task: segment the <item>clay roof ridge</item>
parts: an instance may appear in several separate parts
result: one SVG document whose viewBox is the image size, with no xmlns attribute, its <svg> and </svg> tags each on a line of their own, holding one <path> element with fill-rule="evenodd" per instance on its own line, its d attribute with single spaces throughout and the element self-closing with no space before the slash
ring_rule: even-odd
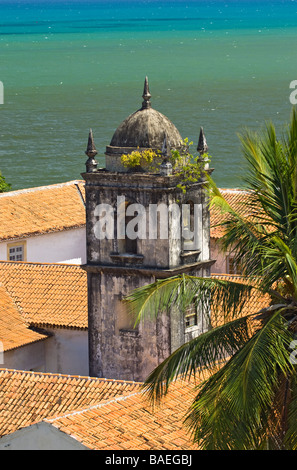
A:
<svg viewBox="0 0 297 470">
<path fill-rule="evenodd" d="M 259 281 L 261 277 L 257 276 L 251 276 L 240 274 L 221 273 L 211 273 L 211 277 L 223 279 L 221 278 L 227 278 L 232 279 L 232 278 L 236 279 L 240 280 L 239 279 L 250 282 L 253 280 L 254 281 Z"/>
<path fill-rule="evenodd" d="M 126 395 L 118 395 L 109 400 L 104 400 L 97 404 L 84 407 L 80 409 L 65 413 L 61 415 L 56 415 L 51 418 L 44 418 L 43 421 L 53 423 L 62 419 L 66 418 L 70 416 L 75 416 L 87 412 L 91 410 L 96 410 L 104 407 L 114 403 L 118 403 L 122 401 L 128 400 L 133 397 L 138 396 L 145 396 L 146 392 L 143 389 Z M 185 380 L 178 375 L 176 382 L 182 382 Z M 143 381 L 138 383 L 143 386 Z M 120 382 L 115 379 L 111 379 L 116 382 Z M 128 383 L 127 381 L 119 381 L 121 382 Z M 131 382 L 137 384 L 138 382 Z"/>
<path fill-rule="evenodd" d="M 138 395 L 139 396 L 143 394 L 145 392 L 141 391 L 137 391 L 127 395 L 123 395 L 117 396 L 109 400 L 104 400 L 101 402 L 97 404 L 85 407 L 81 409 L 70 412 L 65 413 L 61 415 L 43 419 L 43 421 L 48 422 L 53 424 L 56 421 L 66 418 L 70 416 L 75 416 L 81 414 L 82 414 L 91 410 L 95 410 L 109 405 L 113 403 L 117 403 L 121 401 L 124 401 Z"/>
<path fill-rule="evenodd" d="M 23 323 L 27 328 L 30 328 L 30 323 L 25 320 L 23 313 L 23 309 L 19 303 L 20 302 L 17 302 L 13 295 L 11 291 L 4 283 L 0 281 L 0 288 L 2 288 L 13 304 L 18 312 Z"/>
<path fill-rule="evenodd" d="M 31 261 L 16 261 L 4 260 L 0 260 L 0 264 L 19 265 L 24 265 L 22 266 L 28 265 L 33 266 L 31 265 L 42 266 L 49 266 L 58 267 L 56 266 L 65 267 L 69 267 L 73 268 L 74 267 L 83 271 L 81 268 L 81 266 L 77 264 L 63 263 L 37 262 Z"/>
<path fill-rule="evenodd" d="M 52 184 L 48 185 L 35 187 L 31 188 L 26 188 L 13 191 L 6 192 L 0 194 L 0 198 L 11 197 L 16 197 L 23 194 L 26 194 L 39 191 L 43 191 L 47 189 L 49 190 L 53 190 L 57 188 L 60 188 L 77 184 L 82 184 L 85 182 L 82 180 L 73 180 L 68 182 Z"/>
<path fill-rule="evenodd" d="M 256 275 L 250 276 L 242 274 L 238 274 L 222 273 L 211 273 L 211 277 L 222 278 L 220 277 L 225 277 L 241 279 L 248 280 L 254 279 L 258 279 L 259 281 L 260 277 L 258 276 L 254 276 Z"/>
<path fill-rule="evenodd" d="M 220 192 L 228 193 L 232 194 L 233 193 L 250 194 L 252 192 L 251 190 L 247 190 L 240 188 L 218 188 Z"/>
</svg>

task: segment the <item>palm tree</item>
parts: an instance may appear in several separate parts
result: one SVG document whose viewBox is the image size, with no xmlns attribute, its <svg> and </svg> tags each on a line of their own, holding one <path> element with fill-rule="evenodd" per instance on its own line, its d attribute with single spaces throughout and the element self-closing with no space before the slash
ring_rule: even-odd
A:
<svg viewBox="0 0 297 470">
<path fill-rule="evenodd" d="M 152 401 L 160 400 L 167 392 L 172 382 L 179 377 L 190 379 L 206 369 L 208 376 L 196 384 L 195 398 L 185 418 L 185 422 L 194 441 L 202 449 L 216 450 L 227 449 L 297 449 L 297 385 L 294 347 L 297 328 L 297 112 L 293 108 L 290 122 L 279 139 L 272 123 L 266 124 L 265 130 L 259 134 L 249 131 L 240 136 L 242 148 L 247 164 L 245 182 L 249 195 L 248 201 L 242 203 L 242 210 L 236 210 L 229 205 L 209 176 L 210 202 L 224 214 L 223 220 L 224 234 L 221 244 L 224 250 L 234 250 L 235 262 L 239 262 L 243 270 L 242 282 L 233 282 L 215 277 L 205 278 L 183 275 L 161 280 L 132 292 L 127 298 L 128 304 L 136 316 L 136 322 L 151 315 L 156 315 L 173 305 L 183 311 L 194 302 L 211 304 L 211 318 L 215 320 L 219 310 L 224 312 L 224 320 L 221 325 L 210 329 L 176 350 L 150 374 L 143 386 Z M 253 292 L 258 292 L 269 299 L 266 306 L 256 313 L 241 314 L 242 307 Z"/>
</svg>

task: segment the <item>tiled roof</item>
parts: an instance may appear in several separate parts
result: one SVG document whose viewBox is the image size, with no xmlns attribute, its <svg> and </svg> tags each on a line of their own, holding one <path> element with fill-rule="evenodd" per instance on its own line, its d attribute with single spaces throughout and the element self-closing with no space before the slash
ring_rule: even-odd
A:
<svg viewBox="0 0 297 470">
<path fill-rule="evenodd" d="M 83 201 L 84 197 L 84 185 L 82 181 L 72 181 L 70 182 L 9 192 L 0 194 L 0 240 L 6 240 L 16 238 L 21 238 L 32 235 L 36 235 L 78 227 L 85 225 L 85 209 Z"/>
<path fill-rule="evenodd" d="M 0 369 L 0 436 L 11 433 L 19 429 L 44 419 L 58 414 L 62 414 L 88 407 L 99 403 L 103 400 L 109 400 L 119 395 L 123 396 L 140 390 L 141 384 L 133 382 L 102 379 L 97 378 L 73 376 L 35 372 Z"/>
<path fill-rule="evenodd" d="M 118 397 L 89 408 L 77 413 L 68 413 L 63 416 L 45 419 L 62 432 L 70 435 L 92 450 L 187 450 L 198 449 L 191 443 L 190 434 L 183 421 L 195 396 L 194 382 L 178 380 L 171 384 L 167 395 L 154 408 L 142 391 L 126 397 Z"/>
<path fill-rule="evenodd" d="M 0 194 L 0 240 L 6 240 L 59 231 L 72 228 L 84 226 L 86 219 L 84 203 L 85 195 L 84 182 L 80 180 L 63 183 L 9 192 Z M 238 189 L 220 189 L 227 201 L 235 208 L 239 210 L 242 203 L 248 201 L 248 192 Z M 211 238 L 220 238 L 223 232 L 221 227 L 216 227 L 217 224 L 222 221 L 222 216 L 217 208 L 212 208 L 210 212 L 211 222 Z"/>
<path fill-rule="evenodd" d="M 248 215 L 248 204 L 250 196 L 250 192 L 238 189 L 220 189 L 221 193 L 233 209 L 237 211 L 242 215 Z M 225 219 L 225 215 L 221 213 L 219 209 L 213 206 L 210 210 L 210 234 L 211 238 L 217 239 L 222 237 L 224 233 L 224 228 L 216 225 L 222 223 Z"/>
<path fill-rule="evenodd" d="M 4 286 L 22 314 L 27 324 L 41 327 L 52 326 L 74 328 L 87 329 L 87 274 L 78 265 L 48 264 L 17 262 L 8 262 L 0 261 L 0 281 Z"/>
<path fill-rule="evenodd" d="M 247 315 L 256 313 L 263 308 L 268 306 L 271 299 L 269 295 L 260 293 L 257 289 L 252 289 L 251 294 L 245 301 L 239 314 L 240 317 L 243 317 Z M 247 283 L 246 278 L 240 275 L 218 274 L 212 274 L 210 277 L 234 282 Z M 215 312 L 217 313 L 212 313 L 212 326 L 215 327 L 221 325 L 224 321 L 223 313 L 219 305 Z"/>
<path fill-rule="evenodd" d="M 4 352 L 29 344 L 48 338 L 47 336 L 36 332 L 30 329 L 24 321 L 20 312 L 17 306 L 1 283 L 0 286 L 0 339 L 2 343 Z"/>
</svg>

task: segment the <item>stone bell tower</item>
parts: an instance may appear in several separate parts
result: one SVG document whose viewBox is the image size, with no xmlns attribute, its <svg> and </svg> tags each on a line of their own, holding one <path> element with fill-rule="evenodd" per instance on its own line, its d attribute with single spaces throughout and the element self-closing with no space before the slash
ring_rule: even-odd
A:
<svg viewBox="0 0 297 470">
<path fill-rule="evenodd" d="M 151 106 L 147 77 L 144 86 L 142 106 L 119 125 L 106 149 L 105 157 L 106 161 L 105 168 L 98 168 L 95 158 L 97 153 L 91 130 L 86 152 L 88 159 L 86 163 L 86 172 L 82 174 L 85 181 L 86 203 L 87 262 L 84 268 L 88 273 L 89 345 L 89 375 L 94 376 L 126 380 L 143 381 L 153 369 L 181 344 L 202 332 L 204 327 L 203 322 L 196 311 L 190 311 L 186 317 L 177 312 L 168 312 L 156 320 L 145 319 L 135 328 L 122 299 L 134 289 L 168 277 L 184 273 L 209 277 L 211 264 L 210 255 L 209 214 L 203 181 L 191 184 L 185 195 L 177 188 L 177 180 L 167 159 L 167 151 L 181 145 L 182 137 L 171 121 Z M 161 151 L 163 160 L 158 173 L 128 170 L 121 164 L 121 156 L 136 150 L 151 149 Z M 175 235 L 181 231 L 181 219 L 178 210 L 185 202 L 190 207 L 196 206 L 195 224 L 197 236 L 194 242 Z M 149 208 L 157 209 L 157 222 L 151 230 Z M 160 225 L 165 226 L 165 235 L 160 236 Z M 128 225 L 133 226 L 132 235 L 128 235 Z M 198 147 L 201 152 L 201 134 Z M 167 207 L 174 209 L 166 212 Z M 159 212 L 160 206 L 165 212 Z"/>
</svg>

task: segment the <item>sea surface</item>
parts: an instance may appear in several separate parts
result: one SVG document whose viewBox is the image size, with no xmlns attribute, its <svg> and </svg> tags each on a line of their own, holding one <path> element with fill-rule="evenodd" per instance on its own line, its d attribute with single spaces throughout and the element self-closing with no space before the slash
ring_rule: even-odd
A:
<svg viewBox="0 0 297 470">
<path fill-rule="evenodd" d="M 153 107 L 165 115 L 176 125 L 183 137 L 187 137 L 194 142 L 193 149 L 195 154 L 200 127 L 203 126 L 215 170 L 213 176 L 220 187 L 241 187 L 244 164 L 238 136 L 246 128 L 261 129 L 267 121 L 273 121 L 279 132 L 289 119 L 292 106 L 290 102 L 290 82 L 297 79 L 297 1 L 280 0 L 242 1 L 219 0 L 175 1 L 53 1 L 17 2 L 2 0 L 0 4 L 0 80 L 4 86 L 4 104 L 0 104 L 0 169 L 14 190 L 79 179 L 85 167 L 88 132 L 92 127 L 98 154 L 99 165 L 103 165 L 105 148 L 109 144 L 115 130 L 122 121 L 141 106 L 144 80 L 148 76 Z"/>
</svg>

